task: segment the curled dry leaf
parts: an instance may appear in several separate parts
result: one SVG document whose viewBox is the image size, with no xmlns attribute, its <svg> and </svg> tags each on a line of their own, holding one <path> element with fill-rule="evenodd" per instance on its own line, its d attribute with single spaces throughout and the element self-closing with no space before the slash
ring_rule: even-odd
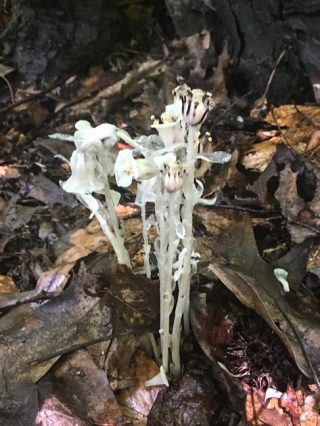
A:
<svg viewBox="0 0 320 426">
<path fill-rule="evenodd" d="M 37 411 L 37 398 L 31 404 L 26 397 L 21 399 L 21 389 L 25 388 L 26 396 L 34 390 L 32 383 L 36 383 L 51 367 L 59 358 L 62 354 L 86 345 L 98 339 L 109 340 L 112 331 L 110 310 L 106 305 L 101 306 L 99 297 L 88 296 L 85 289 L 95 289 L 96 279 L 88 275 L 83 267 L 69 287 L 56 298 L 38 306 L 21 306 L 12 310 L 2 317 L 0 328 L 1 337 L 0 354 L 0 366 L 4 379 L 0 385 L 0 393 L 3 399 L 9 398 L 16 407 L 15 411 L 9 406 L 2 408 L 2 421 L 7 422 L 2 424 L 19 424 L 21 410 L 25 409 L 25 404 L 29 404 L 30 412 Z M 27 424 L 35 424 L 31 422 Z"/>
<path fill-rule="evenodd" d="M 78 350 L 71 354 L 58 366 L 53 371 L 54 377 L 58 380 L 53 382 L 55 387 L 56 392 L 79 417 L 95 424 L 116 424 L 122 422 L 122 416 L 119 408 L 109 384 L 106 373 L 98 368 L 86 350 Z"/>
<path fill-rule="evenodd" d="M 260 314 L 279 336 L 286 346 L 300 369 L 304 374 L 317 380 L 316 376 L 320 374 L 320 364 L 318 354 L 320 350 L 320 320 L 319 307 L 316 301 L 303 299 L 298 293 L 292 292 L 285 294 L 280 283 L 275 279 L 274 272 L 275 266 L 267 263 L 261 258 L 257 249 L 250 218 L 246 217 L 240 217 L 234 214 L 221 216 L 208 211 L 199 209 L 198 213 L 202 213 L 208 233 L 212 229 L 211 235 L 200 239 L 201 245 L 207 249 L 206 253 L 210 261 L 209 269 L 231 290 L 240 301 Z M 290 285 L 290 275 L 293 266 L 288 264 L 289 280 Z M 217 233 L 217 222 L 220 226 Z"/>
</svg>

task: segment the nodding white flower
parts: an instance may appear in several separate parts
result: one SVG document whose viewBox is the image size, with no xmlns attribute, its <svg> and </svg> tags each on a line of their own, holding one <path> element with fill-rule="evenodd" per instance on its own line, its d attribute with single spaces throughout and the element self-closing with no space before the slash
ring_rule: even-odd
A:
<svg viewBox="0 0 320 426">
<path fill-rule="evenodd" d="M 165 164 L 165 173 L 163 181 L 165 189 L 169 192 L 174 192 L 178 190 L 182 187 L 183 183 L 183 168 L 180 162 L 176 160 L 172 161 L 168 162 L 170 163 Z"/>
<path fill-rule="evenodd" d="M 74 134 L 74 141 L 76 148 L 85 151 L 89 149 L 96 150 L 100 150 L 103 148 L 107 148 L 111 149 L 112 147 L 119 139 L 116 132 L 117 131 L 117 127 L 113 125 L 106 123 L 100 125 L 94 128 L 89 122 L 84 120 L 79 120 L 75 125 L 76 130 Z"/>
<path fill-rule="evenodd" d="M 200 126 L 205 120 L 209 110 L 213 108 L 214 104 L 211 93 L 206 93 L 200 89 L 195 89 L 191 90 L 189 86 L 185 85 L 181 85 L 176 88 L 173 92 L 176 98 L 180 99 L 182 103 L 182 117 L 186 123 L 192 126 Z"/>
<path fill-rule="evenodd" d="M 131 185 L 133 178 L 137 180 L 146 180 L 151 178 L 156 175 L 157 171 L 157 167 L 151 158 L 147 159 L 134 159 L 133 155 L 132 150 L 126 149 L 119 152 L 116 160 L 114 170 L 117 183 L 118 186 L 127 187 Z"/>
<path fill-rule="evenodd" d="M 62 188 L 67 192 L 78 194 L 88 194 L 94 192 L 101 191 L 105 185 L 102 180 L 98 179 L 97 168 L 97 159 L 95 153 L 89 152 L 84 153 L 79 151 L 80 150 L 75 150 L 72 155 L 70 161 L 70 165 L 72 173 L 68 180 L 62 183 Z"/>
<path fill-rule="evenodd" d="M 181 126 L 180 122 L 182 117 L 181 113 L 182 109 L 182 104 L 180 99 L 177 99 L 174 103 L 166 106 L 165 112 L 161 114 L 160 120 L 154 119 L 153 123 L 151 127 L 156 129 L 161 139 L 164 143 L 166 147 L 171 147 L 175 143 L 180 143 L 183 137 L 182 132 Z"/>
</svg>

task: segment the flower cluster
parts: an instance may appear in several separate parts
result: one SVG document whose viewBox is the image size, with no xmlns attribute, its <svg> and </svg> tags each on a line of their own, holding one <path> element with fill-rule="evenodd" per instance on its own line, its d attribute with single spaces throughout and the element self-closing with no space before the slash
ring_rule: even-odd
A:
<svg viewBox="0 0 320 426">
<path fill-rule="evenodd" d="M 211 95 L 199 89 L 191 90 L 187 85 L 178 86 L 173 92 L 175 102 L 167 107 L 159 119 L 152 117 L 153 122 L 151 126 L 159 135 L 143 136 L 133 139 L 126 132 L 106 123 L 93 129 L 87 121 L 77 122 L 75 136 L 53 135 L 74 142 L 76 148 L 70 160 L 71 177 L 61 185 L 67 191 L 76 194 L 79 199 L 90 208 L 100 222 L 102 228 L 113 245 L 119 260 L 123 263 L 130 265 L 123 243 L 118 242 L 121 237 L 120 227 L 115 216 L 114 206 L 118 199 L 117 195 L 109 187 L 108 178 L 114 174 L 118 187 L 129 187 L 133 180 L 137 181 L 137 192 L 136 203 L 140 206 L 143 225 L 144 255 L 145 272 L 150 278 L 151 270 L 149 259 L 152 248 L 156 257 L 160 284 L 160 325 L 161 373 L 159 377 L 164 377 L 169 371 L 173 374 L 180 374 L 181 369 L 179 352 L 182 323 L 183 318 L 185 335 L 189 329 L 189 298 L 191 277 L 196 272 L 199 254 L 194 251 L 194 241 L 192 225 L 192 213 L 195 205 L 201 203 L 207 204 L 211 201 L 202 199 L 203 185 L 201 181 L 195 179 L 195 165 L 198 159 L 214 163 L 227 163 L 230 159 L 230 154 L 222 151 L 210 153 L 199 153 L 199 136 L 201 126 L 214 105 Z M 132 146 L 115 154 L 114 146 L 119 138 Z M 93 192 L 105 195 L 106 208 L 92 196 Z M 152 245 L 148 238 L 151 227 L 155 229 L 157 237 Z M 147 216 L 146 203 L 154 203 L 154 213 Z M 178 287 L 178 298 L 174 302 L 173 291 Z M 162 381 L 167 384 L 166 379 Z"/>
</svg>

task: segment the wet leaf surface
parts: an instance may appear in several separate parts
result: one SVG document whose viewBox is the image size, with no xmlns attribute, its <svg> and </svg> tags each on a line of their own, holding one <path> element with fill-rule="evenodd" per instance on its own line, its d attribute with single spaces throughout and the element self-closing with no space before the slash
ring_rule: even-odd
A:
<svg viewBox="0 0 320 426">
<path fill-rule="evenodd" d="M 206 227 L 209 232 L 212 225 L 214 234 L 200 241 L 210 253 L 210 264 L 209 268 L 242 302 L 260 314 L 279 336 L 285 344 L 292 355 L 301 371 L 309 377 L 319 375 L 320 369 L 319 360 L 317 355 L 320 343 L 319 324 L 320 326 L 319 307 L 315 300 L 303 298 L 300 294 L 293 291 L 285 295 L 280 283 L 276 279 L 274 273 L 275 266 L 267 263 L 261 258 L 257 249 L 250 218 L 235 216 L 224 216 L 222 225 L 216 214 L 210 215 L 209 211 L 204 211 L 204 216 Z M 220 228 L 218 234 L 215 230 L 215 223 L 220 223 Z M 290 284 L 290 271 L 293 267 L 288 264 L 289 280 Z M 242 225 L 239 229 L 239 219 Z"/>
<path fill-rule="evenodd" d="M 216 401 L 217 392 L 208 374 L 205 370 L 192 370 L 187 372 L 179 383 L 173 384 L 168 388 L 161 391 L 148 417 L 148 425 L 154 425 L 165 424 L 169 426 L 178 424 L 182 426 L 193 424 L 200 424 L 204 426 L 212 425 L 216 410 L 218 409 L 218 405 Z"/>
</svg>

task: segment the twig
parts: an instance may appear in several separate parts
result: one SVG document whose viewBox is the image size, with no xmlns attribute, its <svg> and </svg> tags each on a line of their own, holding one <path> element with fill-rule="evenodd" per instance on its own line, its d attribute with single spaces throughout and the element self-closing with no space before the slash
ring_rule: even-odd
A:
<svg viewBox="0 0 320 426">
<path fill-rule="evenodd" d="M 268 93 L 276 71 L 279 65 L 286 52 L 286 48 L 285 50 L 284 48 L 278 57 L 274 67 L 269 77 L 266 88 L 261 98 L 262 99 L 265 101 Z"/>
<path fill-rule="evenodd" d="M 211 208 L 216 209 L 224 209 L 235 210 L 244 212 L 248 213 L 263 214 L 268 214 L 273 213 L 271 214 L 280 213 L 276 210 L 263 210 L 255 209 L 244 207 L 237 206 L 225 205 L 214 204 Z"/>
<path fill-rule="evenodd" d="M 27 292 L 20 294 L 19 294 L 11 299 L 4 301 L 1 302 L 1 298 L 5 297 L 3 295 L 0 299 L 0 309 L 6 309 L 4 308 L 14 307 L 23 304 L 40 301 L 46 299 L 52 299 L 56 297 L 61 293 L 59 292 L 51 292 L 43 291 L 39 292 L 38 290 L 34 290 Z"/>
<path fill-rule="evenodd" d="M 164 62 L 159 60 L 148 60 L 140 65 L 140 67 L 136 70 L 129 71 L 124 78 L 112 85 L 107 87 L 100 91 L 98 93 L 95 97 L 88 100 L 82 101 L 73 106 L 72 110 L 76 111 L 90 108 L 99 102 L 103 99 L 107 99 L 112 103 L 121 93 L 122 100 L 124 100 L 136 93 L 145 85 L 145 77 L 154 78 L 164 72 L 165 68 Z"/>
<path fill-rule="evenodd" d="M 4 80 L 7 85 L 9 89 L 11 100 L 12 104 L 16 103 L 15 102 L 14 95 L 12 89 L 12 87 L 8 79 L 3 75 L 1 75 L 2 79 Z"/>
<path fill-rule="evenodd" d="M 271 106 L 270 111 L 273 119 L 277 127 L 279 132 L 288 148 L 292 151 L 292 149 L 290 145 L 288 140 L 282 131 L 282 130 L 278 123 L 276 116 L 275 117 L 273 106 Z"/>
<path fill-rule="evenodd" d="M 34 360 L 31 365 L 34 366 L 41 363 L 49 360 L 58 356 L 60 356 L 73 351 L 93 345 L 99 343 L 117 338 L 124 337 L 134 333 L 133 331 L 129 331 L 124 333 L 114 334 L 90 340 L 86 342 L 75 344 L 67 348 L 57 351 L 49 355 Z M 156 333 L 156 330 L 150 330 L 150 327 L 145 329 L 138 329 L 139 333 L 143 333 L 148 332 Z"/>
<path fill-rule="evenodd" d="M 27 97 L 8 106 L 1 109 L 0 108 L 0 113 L 4 113 L 9 111 L 23 104 L 28 102 L 42 97 L 60 85 L 67 80 L 70 76 L 71 75 L 68 75 L 58 80 L 47 88 L 48 89 L 44 89 L 38 93 L 28 96 Z"/>
<path fill-rule="evenodd" d="M 297 221 L 295 221 L 288 219 L 288 223 L 291 224 L 306 228 L 307 229 L 317 234 L 320 234 L 320 231 L 313 227 L 307 224 L 302 223 Z"/>
</svg>

